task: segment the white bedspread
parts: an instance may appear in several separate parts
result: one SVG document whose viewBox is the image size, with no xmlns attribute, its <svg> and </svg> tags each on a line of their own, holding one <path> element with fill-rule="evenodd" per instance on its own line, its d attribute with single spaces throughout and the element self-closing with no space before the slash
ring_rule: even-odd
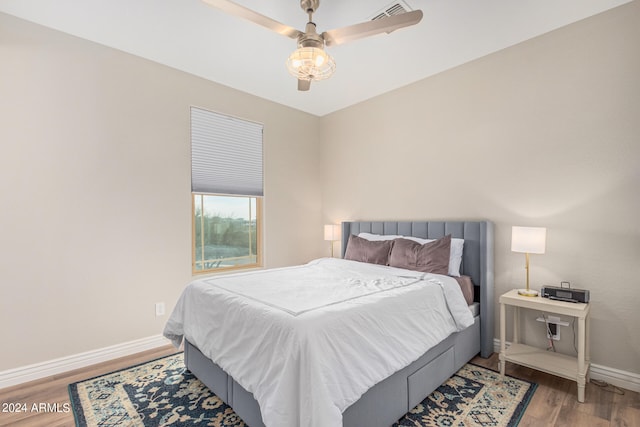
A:
<svg viewBox="0 0 640 427">
<path fill-rule="evenodd" d="M 337 259 L 318 259 L 306 265 L 207 278 L 194 281 L 185 289 L 166 325 L 164 335 L 178 347 L 184 337 L 254 395 L 259 404 L 266 427 L 342 427 L 342 412 L 371 387 L 412 362 L 447 336 L 472 324 L 473 319 L 457 282 L 450 277 Z"/>
</svg>

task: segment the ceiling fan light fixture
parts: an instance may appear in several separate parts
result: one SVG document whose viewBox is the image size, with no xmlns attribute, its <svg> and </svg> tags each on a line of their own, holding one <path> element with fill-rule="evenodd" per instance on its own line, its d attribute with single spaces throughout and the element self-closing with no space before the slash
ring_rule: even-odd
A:
<svg viewBox="0 0 640 427">
<path fill-rule="evenodd" d="M 297 79 L 298 91 L 308 91 L 312 81 L 327 79 L 334 73 L 336 65 L 334 59 L 323 50 L 325 46 L 336 46 L 347 42 L 382 33 L 390 33 L 398 29 L 417 24 L 423 18 L 423 12 L 419 10 L 407 11 L 408 7 L 395 3 L 376 16 L 385 19 L 378 19 L 318 33 L 312 16 L 317 10 L 320 4 L 320 0 L 300 0 L 301 9 L 308 15 L 308 21 L 303 32 L 274 20 L 255 11 L 240 5 L 231 0 L 202 0 L 212 6 L 255 23 L 275 32 L 296 40 L 298 47 L 289 57 L 286 62 L 289 73 Z"/>
<path fill-rule="evenodd" d="M 293 52 L 289 57 L 287 61 L 287 67 L 290 74 L 298 79 L 303 80 L 315 81 L 329 78 L 335 72 L 335 60 L 322 49 L 315 47 L 300 47 Z"/>
</svg>

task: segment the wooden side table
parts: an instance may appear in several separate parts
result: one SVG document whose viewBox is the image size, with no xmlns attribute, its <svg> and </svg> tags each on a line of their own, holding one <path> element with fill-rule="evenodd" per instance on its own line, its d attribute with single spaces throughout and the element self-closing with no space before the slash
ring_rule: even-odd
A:
<svg viewBox="0 0 640 427">
<path fill-rule="evenodd" d="M 589 317 L 590 307 L 588 303 L 574 303 L 552 300 L 540 297 L 528 297 L 519 295 L 516 288 L 500 296 L 500 352 L 499 356 L 500 374 L 504 375 L 507 361 L 569 379 L 577 382 L 577 388 L 578 402 L 584 402 L 585 386 L 588 377 L 590 364 L 589 357 Z M 578 356 L 574 357 L 526 345 L 519 342 L 519 312 L 520 308 L 535 310 L 543 312 L 575 317 L 578 322 L 577 338 L 578 342 Z M 513 341 L 509 348 L 506 348 L 506 306 L 513 306 Z"/>
</svg>

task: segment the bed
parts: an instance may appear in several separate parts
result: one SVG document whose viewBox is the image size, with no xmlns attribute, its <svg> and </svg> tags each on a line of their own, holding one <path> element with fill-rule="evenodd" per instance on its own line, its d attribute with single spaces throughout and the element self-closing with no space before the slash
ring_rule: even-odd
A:
<svg viewBox="0 0 640 427">
<path fill-rule="evenodd" d="M 342 253 L 344 257 L 350 235 L 402 236 L 429 239 L 440 239 L 448 235 L 465 241 L 459 273 L 470 277 L 474 285 L 474 303 L 461 311 L 456 291 L 461 294 L 457 282 L 445 275 L 433 275 L 345 260 L 321 259 L 302 266 L 230 275 L 198 280 L 187 287 L 165 327 L 165 335 L 176 345 L 184 342 L 186 367 L 238 414 L 250 427 L 268 427 L 303 426 L 389 426 L 410 410 L 474 356 L 489 357 L 493 350 L 493 224 L 487 221 L 361 222 L 342 223 Z M 299 280 L 302 298 L 289 297 L 290 291 L 277 288 L 282 276 Z M 343 278 L 345 273 L 357 285 L 345 290 L 327 283 L 331 277 Z M 440 300 L 448 310 L 444 315 L 440 309 L 428 312 L 421 307 L 425 300 Z M 430 325 L 412 329 L 412 339 L 400 337 L 406 324 L 414 323 Z M 406 319 L 399 320 L 402 311 L 413 313 Z M 263 282 L 273 284 L 273 288 L 262 287 Z"/>
</svg>

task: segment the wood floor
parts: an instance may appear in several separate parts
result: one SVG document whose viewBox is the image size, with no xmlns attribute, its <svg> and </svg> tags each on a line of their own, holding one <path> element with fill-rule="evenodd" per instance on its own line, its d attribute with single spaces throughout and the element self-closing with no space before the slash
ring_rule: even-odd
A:
<svg viewBox="0 0 640 427">
<path fill-rule="evenodd" d="M 625 390 L 623 395 L 608 391 L 604 388 L 591 384 L 586 385 L 585 403 L 579 404 L 576 399 L 577 392 L 575 383 L 567 380 L 509 363 L 507 367 L 507 374 L 515 377 L 529 380 L 538 383 L 538 387 L 521 421 L 519 426 L 596 427 L 612 426 L 619 427 L 640 427 L 640 393 Z M 175 353 L 175 348 L 168 346 L 145 352 L 58 375 L 15 387 L 0 389 L 0 426 L 58 427 L 75 425 L 72 412 L 65 411 L 65 404 L 69 404 L 67 384 L 90 378 L 170 354 Z M 474 358 L 473 363 L 497 370 L 498 355 L 494 353 L 490 359 Z M 59 411 L 31 411 L 35 403 L 37 408 L 40 403 L 49 404 L 49 410 L 57 404 Z M 5 404 L 9 405 L 26 404 L 27 412 L 1 412 L 10 408 Z"/>
<path fill-rule="evenodd" d="M 592 383 L 587 384 L 584 403 L 577 403 L 577 386 L 575 382 L 507 362 L 506 374 L 517 378 L 524 379 L 537 383 L 538 387 L 518 427 L 539 426 L 568 427 L 614 427 L 640 427 L 640 393 L 620 389 L 616 390 L 612 386 L 600 387 Z M 471 362 L 498 371 L 498 354 L 494 353 L 489 359 L 475 358 Z M 623 395 L 616 393 L 615 390 L 624 393 Z"/>
</svg>

